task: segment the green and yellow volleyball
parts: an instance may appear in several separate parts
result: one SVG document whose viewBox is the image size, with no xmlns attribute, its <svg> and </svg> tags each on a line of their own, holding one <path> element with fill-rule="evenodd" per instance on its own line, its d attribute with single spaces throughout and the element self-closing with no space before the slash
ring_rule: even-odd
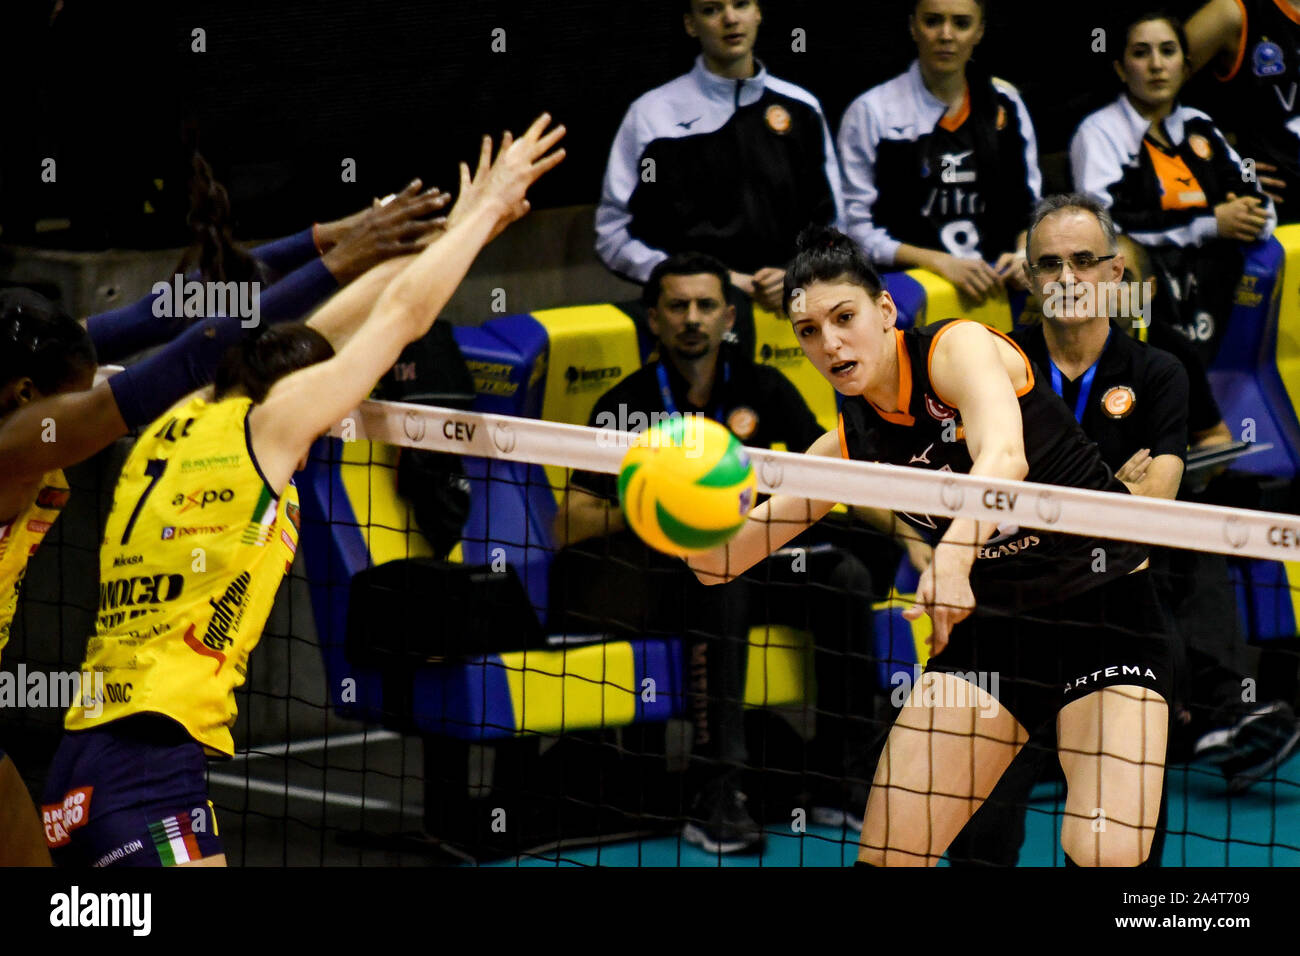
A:
<svg viewBox="0 0 1300 956">
<path fill-rule="evenodd" d="M 726 427 L 700 415 L 671 417 L 642 433 L 623 459 L 618 482 L 619 500 L 629 526 L 648 545 L 669 555 L 684 556 L 704 552 L 722 545 L 742 527 L 757 495 L 755 472 L 742 444 Z"/>
</svg>

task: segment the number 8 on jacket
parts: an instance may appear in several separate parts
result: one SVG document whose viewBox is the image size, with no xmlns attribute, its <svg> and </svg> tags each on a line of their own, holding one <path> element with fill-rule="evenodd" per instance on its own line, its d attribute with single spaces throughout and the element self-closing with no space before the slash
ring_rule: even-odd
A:
<svg viewBox="0 0 1300 956">
<path fill-rule="evenodd" d="M 741 529 L 758 493 L 753 467 L 741 443 L 724 427 L 701 415 L 674 416 L 642 433 L 624 456 L 618 481 L 619 500 L 630 527 L 648 545 L 669 555 L 684 556 L 717 548 Z"/>
</svg>

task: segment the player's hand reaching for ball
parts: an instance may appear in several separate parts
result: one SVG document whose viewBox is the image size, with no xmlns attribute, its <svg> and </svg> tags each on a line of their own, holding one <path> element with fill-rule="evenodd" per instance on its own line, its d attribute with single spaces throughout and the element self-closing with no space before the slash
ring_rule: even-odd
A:
<svg viewBox="0 0 1300 956">
<path fill-rule="evenodd" d="M 531 209 L 525 194 L 535 181 L 561 162 L 566 154 L 563 148 L 551 150 L 567 132 L 563 125 L 547 131 L 551 118 L 549 114 L 542 114 L 517 141 L 510 132 L 504 133 L 495 160 L 492 156 L 492 139 L 484 136 L 477 168 L 471 176 L 467 163 L 460 164 L 460 193 L 447 221 L 450 227 L 484 203 L 490 204 L 496 215 L 496 224 L 490 238 L 495 238 L 511 223 L 523 217 Z"/>
<path fill-rule="evenodd" d="M 975 599 L 969 583 L 970 564 L 953 551 L 954 546 L 941 544 L 934 550 L 933 559 L 920 576 L 913 606 L 903 612 L 907 621 L 916 621 L 924 614 L 928 614 L 932 622 L 932 633 L 927 640 L 932 656 L 941 652 L 947 644 L 953 627 L 970 615 L 975 607 Z"/>
</svg>

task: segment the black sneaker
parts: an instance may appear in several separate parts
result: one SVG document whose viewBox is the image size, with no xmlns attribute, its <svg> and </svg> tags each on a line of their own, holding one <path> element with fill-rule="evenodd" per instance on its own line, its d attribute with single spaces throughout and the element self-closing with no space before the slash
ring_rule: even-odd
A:
<svg viewBox="0 0 1300 956">
<path fill-rule="evenodd" d="M 1290 706 L 1280 701 L 1264 705 L 1242 719 L 1233 729 L 1233 755 L 1220 765 L 1226 779 L 1230 793 L 1242 793 L 1271 774 L 1290 757 L 1300 743 L 1300 726 Z"/>
<path fill-rule="evenodd" d="M 731 784 L 714 784 L 705 788 L 696 799 L 690 819 L 683 828 L 682 835 L 687 842 L 699 846 L 707 852 L 719 854 L 732 854 L 761 848 L 763 831 L 746 809 L 746 796 Z"/>
</svg>

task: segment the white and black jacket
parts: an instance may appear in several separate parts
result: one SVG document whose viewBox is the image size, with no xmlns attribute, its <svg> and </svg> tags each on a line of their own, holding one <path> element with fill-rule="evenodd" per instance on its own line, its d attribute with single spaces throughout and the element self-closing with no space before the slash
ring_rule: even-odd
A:
<svg viewBox="0 0 1300 956">
<path fill-rule="evenodd" d="M 941 249 L 964 258 L 979 257 L 989 261 L 1010 250 L 1041 195 L 1042 184 L 1035 133 L 1029 114 L 1015 86 L 967 66 L 968 102 L 952 122 L 944 120 L 948 107 L 925 87 L 917 60 L 907 71 L 857 97 L 846 111 L 837 137 L 844 180 L 846 229 L 874 262 L 883 267 L 894 266 L 900 244 Z"/>
<path fill-rule="evenodd" d="M 643 283 L 655 265 L 670 254 L 688 250 L 712 254 L 734 270 L 745 272 L 784 264 L 793 256 L 798 232 L 809 223 L 840 224 L 842 207 L 840 176 L 830 132 L 817 99 L 802 88 L 770 76 L 760 63 L 755 77 L 737 80 L 720 77 L 707 70 L 700 56 L 690 72 L 639 97 L 628 110 L 613 143 L 596 216 L 596 251 L 611 271 Z"/>
<path fill-rule="evenodd" d="M 1265 202 L 1269 219 L 1263 237 L 1270 235 L 1277 219 L 1271 200 L 1246 178 L 1240 158 L 1207 114 L 1178 104 L 1162 124 L 1172 149 L 1167 149 L 1146 137 L 1151 124 L 1137 112 L 1125 93 L 1113 103 L 1085 117 L 1071 141 L 1070 157 L 1075 189 L 1095 195 L 1110 208 L 1117 227 L 1142 245 L 1196 247 L 1218 238 L 1214 206 L 1225 201 L 1228 193 L 1258 196 Z"/>
</svg>

